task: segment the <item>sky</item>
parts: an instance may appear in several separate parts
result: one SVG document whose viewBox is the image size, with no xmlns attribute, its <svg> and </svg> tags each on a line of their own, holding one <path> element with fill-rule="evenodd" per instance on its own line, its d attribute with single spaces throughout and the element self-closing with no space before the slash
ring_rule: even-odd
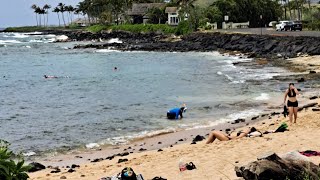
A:
<svg viewBox="0 0 320 180">
<path fill-rule="evenodd" d="M 56 13 L 51 12 L 53 8 L 54 7 L 58 5 L 58 3 L 62 2 L 66 4 L 67 5 L 71 5 L 75 6 L 79 2 L 82 0 L 0 0 L 1 1 L 0 10 L 0 28 L 10 27 L 17 26 L 32 26 L 36 25 L 36 19 L 35 15 L 30 7 L 33 5 L 31 4 L 36 4 L 41 7 L 45 4 L 49 4 L 53 7 L 49 10 L 49 20 L 48 24 L 51 25 L 57 25 L 58 23 L 58 18 Z"/>
</svg>

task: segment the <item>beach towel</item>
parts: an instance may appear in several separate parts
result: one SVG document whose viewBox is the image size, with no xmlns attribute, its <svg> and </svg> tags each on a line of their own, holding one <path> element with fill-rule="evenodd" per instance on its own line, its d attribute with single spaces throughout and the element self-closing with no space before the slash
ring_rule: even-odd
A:
<svg viewBox="0 0 320 180">
<path fill-rule="evenodd" d="M 299 153 L 301 154 L 308 157 L 315 156 L 320 156 L 320 152 L 310 150 L 304 151 L 303 151 Z"/>
<path fill-rule="evenodd" d="M 275 131 L 275 133 L 278 132 L 283 132 L 287 130 L 288 126 L 286 123 L 282 123 Z"/>
</svg>

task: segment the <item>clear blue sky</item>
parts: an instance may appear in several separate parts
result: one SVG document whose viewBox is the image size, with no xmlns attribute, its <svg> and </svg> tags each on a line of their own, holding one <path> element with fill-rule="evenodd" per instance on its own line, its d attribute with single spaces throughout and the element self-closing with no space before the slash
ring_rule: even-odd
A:
<svg viewBox="0 0 320 180">
<path fill-rule="evenodd" d="M 82 0 L 1 0 L 0 11 L 0 28 L 3 27 L 17 26 L 36 25 L 36 21 L 35 16 L 32 9 L 30 8 L 32 4 L 36 4 L 39 6 L 43 6 L 44 4 L 48 4 L 52 6 L 53 7 L 57 6 L 58 3 L 62 2 L 66 4 L 67 5 L 71 5 L 75 6 L 79 2 Z M 49 16 L 49 25 L 56 24 L 58 24 L 58 18 L 56 13 L 51 13 L 52 9 L 50 9 Z"/>
</svg>

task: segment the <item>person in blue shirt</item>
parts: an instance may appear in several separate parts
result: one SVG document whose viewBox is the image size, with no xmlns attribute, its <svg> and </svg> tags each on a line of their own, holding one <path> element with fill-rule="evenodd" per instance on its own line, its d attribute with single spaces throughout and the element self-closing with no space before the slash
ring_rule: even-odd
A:
<svg viewBox="0 0 320 180">
<path fill-rule="evenodd" d="M 182 106 L 181 108 L 176 108 L 172 109 L 167 112 L 167 118 L 170 119 L 179 119 L 179 115 L 181 119 L 182 117 L 183 119 L 183 117 L 182 113 L 186 112 L 186 108 L 187 110 L 186 106 Z"/>
</svg>

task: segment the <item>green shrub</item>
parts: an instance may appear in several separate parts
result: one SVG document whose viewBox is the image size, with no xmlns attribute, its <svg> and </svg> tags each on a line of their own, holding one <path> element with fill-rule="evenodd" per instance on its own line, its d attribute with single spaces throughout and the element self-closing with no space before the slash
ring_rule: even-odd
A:
<svg viewBox="0 0 320 180">
<path fill-rule="evenodd" d="M 28 171 L 30 167 L 28 166 L 24 166 L 24 161 L 22 157 L 18 155 L 18 159 L 16 163 L 14 159 L 15 156 L 13 152 L 8 149 L 9 145 L 11 145 L 7 142 L 2 140 L 0 140 L 0 179 L 3 180 L 27 180 L 29 177 L 26 172 Z"/>
<path fill-rule="evenodd" d="M 192 31 L 192 27 L 189 22 L 190 21 L 180 21 L 180 22 L 177 27 L 176 32 L 177 35 L 183 35 L 191 33 L 193 30 Z"/>
<path fill-rule="evenodd" d="M 110 29 L 115 30 L 119 30 L 131 32 L 138 33 L 158 32 L 160 32 L 166 34 L 171 34 L 175 33 L 175 28 L 170 26 L 166 24 L 125 24 L 123 25 L 115 25 L 110 27 Z"/>
<path fill-rule="evenodd" d="M 109 27 L 105 25 L 93 25 L 88 27 L 85 29 L 91 32 L 102 32 L 100 31 L 105 30 Z"/>
</svg>

